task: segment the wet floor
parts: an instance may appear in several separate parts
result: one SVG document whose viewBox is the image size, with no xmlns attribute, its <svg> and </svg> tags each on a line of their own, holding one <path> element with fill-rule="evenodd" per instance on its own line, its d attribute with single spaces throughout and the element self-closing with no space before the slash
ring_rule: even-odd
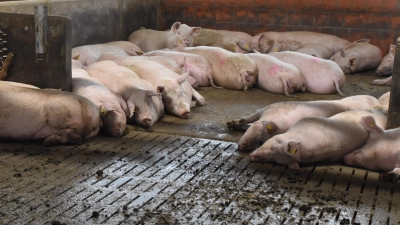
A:
<svg viewBox="0 0 400 225">
<path fill-rule="evenodd" d="M 400 192 L 398 185 L 379 179 L 379 173 L 349 167 L 339 164 L 323 164 L 304 166 L 302 171 L 292 171 L 281 165 L 264 163 L 251 163 L 247 153 L 238 152 L 236 143 L 244 131 L 228 130 L 225 125 L 226 121 L 239 118 L 274 102 L 292 100 L 339 99 L 340 95 L 316 95 L 301 93 L 294 95 L 300 98 L 289 98 L 255 89 L 242 92 L 200 87 L 199 91 L 206 100 L 206 106 L 193 108 L 191 116 L 187 121 L 167 115 L 148 130 L 130 125 L 126 135 L 121 138 L 111 138 L 101 134 L 77 146 L 42 147 L 39 143 L 1 142 L 0 151 L 0 224 L 396 224 L 400 223 L 400 214 L 397 210 L 400 202 Z M 346 95 L 369 94 L 378 97 L 391 87 L 375 87 L 368 84 L 376 77 L 372 72 L 349 76 L 343 91 Z"/>
</svg>

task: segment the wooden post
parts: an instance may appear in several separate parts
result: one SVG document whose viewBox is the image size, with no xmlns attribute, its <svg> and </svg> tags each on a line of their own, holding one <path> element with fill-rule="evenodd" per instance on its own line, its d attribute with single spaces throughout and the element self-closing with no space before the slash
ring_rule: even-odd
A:
<svg viewBox="0 0 400 225">
<path fill-rule="evenodd" d="M 385 129 L 391 129 L 395 128 L 400 127 L 400 37 L 398 37 L 396 43 L 396 52 L 395 52 L 393 68 L 392 79 L 390 94 L 388 113 L 388 117 L 387 128 Z"/>
</svg>

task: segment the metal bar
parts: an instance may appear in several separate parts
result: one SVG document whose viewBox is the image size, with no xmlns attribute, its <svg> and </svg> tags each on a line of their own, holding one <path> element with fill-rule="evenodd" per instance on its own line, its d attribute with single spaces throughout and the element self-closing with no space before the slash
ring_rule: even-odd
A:
<svg viewBox="0 0 400 225">
<path fill-rule="evenodd" d="M 392 79 L 390 94 L 388 113 L 388 116 L 387 129 L 391 129 L 396 128 L 400 126 L 400 63 L 399 65 L 400 57 L 400 37 L 398 37 L 396 43 L 396 52 L 395 52 L 393 68 Z"/>
<path fill-rule="evenodd" d="M 38 61 L 42 61 L 46 59 L 47 47 L 47 6 L 43 5 L 38 5 L 34 7 L 35 30 L 35 37 L 36 42 L 35 42 L 37 58 Z"/>
</svg>

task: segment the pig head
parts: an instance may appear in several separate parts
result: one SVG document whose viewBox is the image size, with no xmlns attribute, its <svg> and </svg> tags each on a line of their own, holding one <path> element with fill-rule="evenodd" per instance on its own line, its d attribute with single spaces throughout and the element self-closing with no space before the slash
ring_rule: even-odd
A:
<svg viewBox="0 0 400 225">
<path fill-rule="evenodd" d="M 380 76 L 387 76 L 392 74 L 393 69 L 394 57 L 396 49 L 396 45 L 391 44 L 389 53 L 383 58 L 376 71 L 377 75 Z"/>
</svg>

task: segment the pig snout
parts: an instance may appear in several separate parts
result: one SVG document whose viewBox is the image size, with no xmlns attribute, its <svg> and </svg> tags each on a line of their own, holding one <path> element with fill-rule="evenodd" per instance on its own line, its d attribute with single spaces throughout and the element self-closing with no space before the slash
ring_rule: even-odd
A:
<svg viewBox="0 0 400 225">
<path fill-rule="evenodd" d="M 153 124 L 152 119 L 148 118 L 143 118 L 141 122 L 144 127 L 149 127 Z"/>
<path fill-rule="evenodd" d="M 189 112 L 191 111 L 185 111 L 187 112 L 183 112 L 180 117 L 180 118 L 187 119 L 189 118 L 191 113 Z"/>
<path fill-rule="evenodd" d="M 115 137 L 119 137 L 123 135 L 124 131 L 125 130 L 121 127 L 115 127 L 111 132 L 111 136 Z"/>
</svg>

